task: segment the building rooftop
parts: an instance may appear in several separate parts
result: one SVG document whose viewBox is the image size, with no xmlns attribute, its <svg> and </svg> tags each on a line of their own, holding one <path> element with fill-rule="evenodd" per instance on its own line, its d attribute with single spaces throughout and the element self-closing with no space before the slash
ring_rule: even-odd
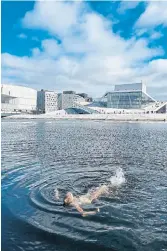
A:
<svg viewBox="0 0 167 251">
<path fill-rule="evenodd" d="M 138 91 L 142 91 L 146 92 L 146 85 L 143 83 L 133 83 L 131 84 L 127 84 L 115 85 L 114 91 L 127 91 L 131 90 Z"/>
<path fill-rule="evenodd" d="M 76 94 L 76 92 L 74 91 L 63 91 L 63 94 Z"/>
</svg>

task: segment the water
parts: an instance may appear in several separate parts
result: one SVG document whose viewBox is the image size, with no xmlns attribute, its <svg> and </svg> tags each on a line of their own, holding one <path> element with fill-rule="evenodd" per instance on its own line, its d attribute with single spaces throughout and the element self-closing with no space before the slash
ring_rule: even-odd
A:
<svg viewBox="0 0 167 251">
<path fill-rule="evenodd" d="M 3 120 L 2 125 L 2 251 L 32 250 L 59 251 L 72 250 L 86 251 L 93 250 L 121 250 L 163 251 L 167 250 L 167 125 L 163 123 L 118 123 L 91 121 L 67 121 L 35 120 L 11 121 Z M 66 208 L 62 206 L 63 197 L 68 190 L 78 196 L 86 193 L 91 189 L 99 186 L 105 184 L 112 186 L 113 192 L 101 197 L 95 204 L 83 207 L 90 210 L 99 207 L 101 211 L 94 216 L 82 217 L 72 208 Z M 57 198 L 55 201 L 55 190 Z"/>
</svg>

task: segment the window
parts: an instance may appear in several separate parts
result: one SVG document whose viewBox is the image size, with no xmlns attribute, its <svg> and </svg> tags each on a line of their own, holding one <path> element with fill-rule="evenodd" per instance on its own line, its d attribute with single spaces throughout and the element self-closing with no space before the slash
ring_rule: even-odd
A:
<svg viewBox="0 0 167 251">
<path fill-rule="evenodd" d="M 145 99 L 141 96 L 143 95 L 141 91 L 137 91 L 135 92 L 125 92 L 109 93 L 107 99 L 108 97 L 108 101 L 107 103 L 108 107 L 122 109 L 137 108 L 141 108 L 141 107 L 144 103 L 148 103 L 148 100 Z M 150 103 L 150 100 L 149 101 Z"/>
</svg>

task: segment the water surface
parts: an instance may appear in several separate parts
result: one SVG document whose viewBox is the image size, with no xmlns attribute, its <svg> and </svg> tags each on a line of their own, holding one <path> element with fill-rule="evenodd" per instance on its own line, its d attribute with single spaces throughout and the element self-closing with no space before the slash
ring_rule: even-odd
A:
<svg viewBox="0 0 167 251">
<path fill-rule="evenodd" d="M 167 125 L 163 123 L 118 123 L 91 121 L 72 121 L 32 120 L 13 121 L 3 120 L 2 125 L 2 251 L 33 250 L 57 251 L 73 250 L 115 250 L 120 251 L 125 250 L 163 251 L 167 250 Z M 66 191 L 71 191 L 76 195 L 84 194 L 93 187 L 110 183 L 110 178 L 119 168 L 123 171 L 126 181 L 110 195 L 102 196 L 93 206 L 86 206 L 85 209 L 100 208 L 100 212 L 94 216 L 82 217 L 73 208 L 64 208 L 61 204 Z M 59 190 L 60 200 L 54 200 L 54 188 Z"/>
</svg>

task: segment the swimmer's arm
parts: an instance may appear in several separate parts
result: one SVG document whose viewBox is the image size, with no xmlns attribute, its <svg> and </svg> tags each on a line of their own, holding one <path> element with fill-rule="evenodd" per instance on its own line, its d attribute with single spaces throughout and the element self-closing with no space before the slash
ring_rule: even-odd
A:
<svg viewBox="0 0 167 251">
<path fill-rule="evenodd" d="M 99 213 L 99 209 L 92 211 L 84 211 L 82 214 L 83 217 L 90 215 L 95 215 L 98 211 Z"/>
<path fill-rule="evenodd" d="M 104 194 L 109 194 L 108 187 L 107 186 L 103 187 L 105 186 L 101 187 L 96 191 L 93 193 L 91 199 L 92 201 L 97 199 L 99 197 Z"/>
<path fill-rule="evenodd" d="M 91 197 L 91 201 L 96 200 L 99 196 L 100 198 L 101 194 L 100 191 L 97 191 L 93 193 Z"/>
<path fill-rule="evenodd" d="M 93 215 L 95 215 L 98 211 L 99 213 L 99 209 L 98 209 L 94 211 L 84 211 L 78 204 L 74 204 L 74 206 L 77 210 L 80 214 L 81 213 L 82 216 Z"/>
</svg>

